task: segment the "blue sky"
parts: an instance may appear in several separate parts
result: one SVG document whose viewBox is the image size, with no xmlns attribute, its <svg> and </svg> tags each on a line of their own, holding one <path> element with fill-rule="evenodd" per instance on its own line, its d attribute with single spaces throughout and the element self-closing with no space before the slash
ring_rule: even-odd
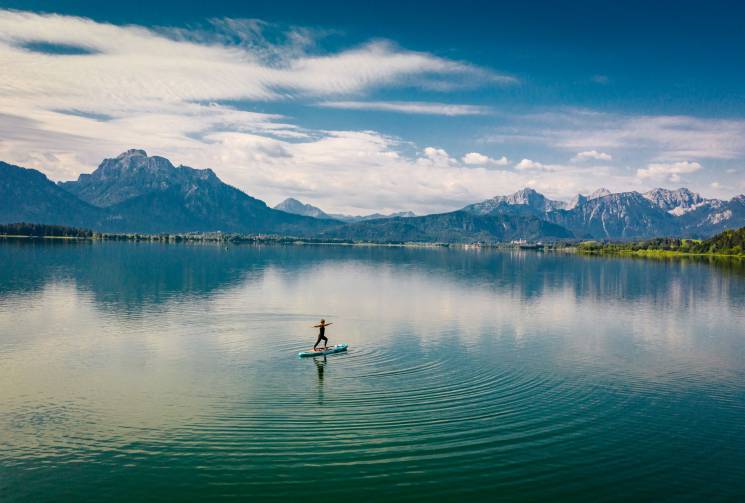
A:
<svg viewBox="0 0 745 503">
<path fill-rule="evenodd" d="M 140 147 L 180 164 L 212 168 L 225 180 L 273 205 L 289 195 L 333 211 L 363 212 L 412 209 L 417 212 L 443 211 L 528 186 L 561 199 L 605 185 L 613 191 L 688 186 L 706 196 L 727 198 L 745 191 L 745 6 L 737 2 L 469 2 L 446 3 L 390 2 L 77 2 L 0 2 L 0 64 L 11 71 L 0 74 L 0 159 L 39 169 L 55 180 L 73 178 L 129 147 Z"/>
</svg>

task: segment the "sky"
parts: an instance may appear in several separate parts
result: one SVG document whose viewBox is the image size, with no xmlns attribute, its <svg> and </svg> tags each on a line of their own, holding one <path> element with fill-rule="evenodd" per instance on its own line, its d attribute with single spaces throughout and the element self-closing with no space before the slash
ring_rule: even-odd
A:
<svg viewBox="0 0 745 503">
<path fill-rule="evenodd" d="M 0 160 L 41 170 L 52 180 L 70 180 L 130 148 L 140 148 L 180 165 L 213 169 L 223 180 L 273 205 L 290 196 L 330 211 L 356 214 L 410 210 L 420 214 L 450 210 L 526 187 L 563 200 L 604 187 L 614 191 L 688 187 L 706 197 L 729 198 L 745 190 L 745 3 L 730 1 L 685 2 L 493 1 L 426 2 L 189 1 L 103 2 L 0 1 Z"/>
</svg>

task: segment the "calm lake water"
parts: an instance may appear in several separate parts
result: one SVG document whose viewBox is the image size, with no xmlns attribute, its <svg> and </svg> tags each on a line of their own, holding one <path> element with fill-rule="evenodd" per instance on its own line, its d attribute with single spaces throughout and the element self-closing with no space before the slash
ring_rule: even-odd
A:
<svg viewBox="0 0 745 503">
<path fill-rule="evenodd" d="M 741 263 L 643 260 L 475 250 L 277 246 L 241 246 L 31 242 L 0 241 L 0 501 L 99 501 L 240 499 L 296 501 L 394 500 L 732 500 L 745 498 L 745 268 Z M 334 323 L 327 331 L 331 343 L 349 342 L 350 352 L 321 359 L 298 359 L 296 353 L 312 345 L 321 316 Z"/>
</svg>

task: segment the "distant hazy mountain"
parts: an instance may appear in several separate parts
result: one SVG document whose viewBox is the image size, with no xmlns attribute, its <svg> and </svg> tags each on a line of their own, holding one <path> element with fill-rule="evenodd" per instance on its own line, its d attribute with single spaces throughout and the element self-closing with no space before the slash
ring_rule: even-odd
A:
<svg viewBox="0 0 745 503">
<path fill-rule="evenodd" d="M 486 215 L 498 212 L 503 212 L 514 208 L 513 207 L 521 207 L 528 212 L 533 212 L 536 214 L 541 214 L 565 207 L 566 203 L 551 200 L 531 188 L 525 188 L 510 195 L 504 196 L 497 196 L 479 203 L 474 204 L 464 207 L 463 211 L 478 215 Z"/>
<path fill-rule="evenodd" d="M 273 208 L 279 210 L 289 213 L 317 218 L 333 219 L 349 223 L 375 219 L 401 217 L 405 218 L 417 216 L 413 212 L 409 211 L 398 212 L 390 214 L 383 214 L 377 213 L 368 215 L 360 216 L 341 214 L 330 214 L 315 206 L 303 203 L 296 199 L 292 198 L 287 198 Z"/>
<path fill-rule="evenodd" d="M 33 169 L 28 169 L 0 162 L 0 223 L 16 223 L 21 222 L 55 224 L 77 227 L 89 227 L 100 224 L 105 218 L 105 212 L 81 200 L 59 187 L 48 179 L 43 173 Z"/>
<path fill-rule="evenodd" d="M 403 218 L 409 218 L 414 217 L 417 215 L 410 211 L 403 211 L 387 214 L 376 213 L 372 214 L 359 216 L 342 214 L 331 214 L 331 217 L 348 223 L 372 220 L 394 218 L 398 217 Z"/>
<path fill-rule="evenodd" d="M 306 216 L 315 218 L 328 219 L 332 219 L 333 217 L 327 214 L 319 208 L 309 204 L 305 204 L 293 198 L 288 198 L 275 206 L 274 209 L 293 214 Z"/>
<path fill-rule="evenodd" d="M 643 194 L 632 192 L 612 194 L 606 189 L 600 189 L 587 196 L 579 194 L 568 203 L 553 201 L 531 189 L 527 188 L 507 196 L 498 196 L 482 202 L 467 206 L 462 210 L 479 215 L 511 215 L 534 216 L 565 227 L 579 237 L 610 239 L 639 238 L 661 236 L 679 236 L 702 237 L 709 236 L 728 228 L 735 228 L 745 225 L 745 217 L 742 210 L 742 195 L 728 202 L 714 199 L 706 199 L 684 188 L 674 190 L 656 189 Z"/>
<path fill-rule="evenodd" d="M 560 239 L 573 237 L 572 233 L 562 227 L 531 216 L 501 215 L 477 215 L 463 211 L 406 218 L 398 217 L 370 220 L 349 224 L 323 232 L 322 236 L 342 239 L 380 241 L 423 242 L 472 242 L 477 241 L 492 242 L 509 241 L 517 239 L 537 240 L 542 239 Z"/>
</svg>

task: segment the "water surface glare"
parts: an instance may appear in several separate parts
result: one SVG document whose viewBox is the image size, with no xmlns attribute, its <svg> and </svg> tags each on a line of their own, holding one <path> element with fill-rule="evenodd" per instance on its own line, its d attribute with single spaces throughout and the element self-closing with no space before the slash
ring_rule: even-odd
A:
<svg viewBox="0 0 745 503">
<path fill-rule="evenodd" d="M 237 246 L 3 241 L 0 250 L 0 501 L 161 501 L 223 499 L 280 500 L 511 500 L 733 500 L 745 498 L 745 266 L 739 262 L 658 261 L 480 250 L 288 246 Z M 314 326 L 321 317 L 335 323 L 326 330 L 331 343 L 348 342 L 350 351 L 324 358 L 298 359 L 295 354 L 315 342 Z"/>
</svg>

